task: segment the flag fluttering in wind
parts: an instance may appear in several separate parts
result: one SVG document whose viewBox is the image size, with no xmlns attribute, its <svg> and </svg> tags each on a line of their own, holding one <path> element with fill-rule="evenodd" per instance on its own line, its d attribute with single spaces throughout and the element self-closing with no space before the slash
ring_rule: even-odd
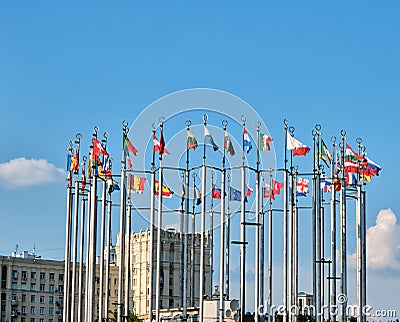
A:
<svg viewBox="0 0 400 322">
<path fill-rule="evenodd" d="M 268 184 L 267 183 L 263 189 L 263 197 L 266 198 L 270 198 L 275 199 L 275 196 L 272 190 L 270 185 Z"/>
<path fill-rule="evenodd" d="M 194 186 L 194 197 L 196 200 L 196 205 L 200 205 L 202 201 L 201 197 L 202 198 L 200 191 L 197 187 L 198 186 Z"/>
<path fill-rule="evenodd" d="M 363 157 L 355 152 L 346 142 L 346 146 L 345 159 L 346 161 L 350 161 L 354 162 L 363 161 Z"/>
<path fill-rule="evenodd" d="M 128 177 L 128 190 L 133 192 L 136 193 L 141 194 L 145 191 L 144 190 L 145 183 L 147 179 L 143 177 L 140 177 L 135 175 L 129 174 Z"/>
<path fill-rule="evenodd" d="M 241 201 L 241 195 L 242 195 L 241 191 L 231 187 L 229 187 L 229 200 L 232 201 Z M 247 202 L 248 201 L 246 195 L 245 198 L 245 202 Z"/>
<path fill-rule="evenodd" d="M 321 140 L 321 145 L 319 148 L 319 143 L 317 140 L 318 152 L 318 158 L 322 160 L 329 168 L 332 160 L 332 157 L 326 145 L 322 139 Z"/>
<path fill-rule="evenodd" d="M 248 196 L 252 196 L 251 195 L 253 191 L 253 189 L 247 186 L 246 187 L 246 194 L 244 195 Z"/>
<path fill-rule="evenodd" d="M 280 189 L 284 187 L 284 184 L 280 182 L 274 180 L 272 181 L 273 187 L 273 193 L 274 195 L 279 194 L 280 194 Z"/>
<path fill-rule="evenodd" d="M 67 172 L 71 171 L 72 157 L 72 155 L 70 151 L 67 155 L 67 161 L 66 170 Z"/>
<path fill-rule="evenodd" d="M 98 164 L 98 173 L 101 178 L 111 178 L 111 164 L 110 157 L 108 156 L 104 156 L 103 159 L 103 163 Z"/>
<path fill-rule="evenodd" d="M 226 130 L 224 132 L 224 149 L 226 149 L 232 157 L 233 155 L 234 157 L 235 153 L 232 143 L 228 134 Z"/>
<path fill-rule="evenodd" d="M 85 193 L 84 192 L 84 188 L 85 190 L 86 183 L 85 168 L 83 167 L 82 166 L 81 182 L 81 194 Z"/>
<path fill-rule="evenodd" d="M 71 161 L 70 170 L 74 172 L 76 174 L 78 174 L 79 164 L 79 150 L 77 149 L 75 154 L 76 155 L 71 157 Z"/>
<path fill-rule="evenodd" d="M 299 196 L 306 196 L 309 191 L 309 186 L 308 184 L 309 182 L 310 181 L 304 178 L 298 178 L 298 180 L 296 184 L 296 195 Z"/>
<path fill-rule="evenodd" d="M 366 158 L 366 169 L 370 169 L 369 170 L 372 175 L 374 175 L 378 176 L 380 171 L 381 171 L 382 167 L 367 157 Z"/>
<path fill-rule="evenodd" d="M 351 172 L 347 172 L 349 173 L 346 173 L 346 185 L 349 186 L 353 186 L 357 184 L 357 177 L 356 173 Z"/>
<path fill-rule="evenodd" d="M 266 151 L 266 150 L 270 151 L 271 147 L 270 148 L 270 143 L 274 140 L 271 137 L 266 134 L 264 134 L 260 133 L 260 140 L 259 144 L 261 152 L 262 151 Z"/>
<path fill-rule="evenodd" d="M 198 146 L 197 140 L 196 139 L 192 133 L 188 130 L 187 131 L 187 149 L 191 149 L 196 150 L 196 149 Z"/>
<path fill-rule="evenodd" d="M 116 190 L 120 190 L 120 188 L 117 181 L 115 181 L 111 178 L 107 180 L 108 193 L 110 194 L 114 191 Z"/>
<path fill-rule="evenodd" d="M 209 131 L 206 126 L 205 124 L 204 126 L 204 132 L 205 142 L 208 144 L 212 145 L 214 151 L 217 151 L 219 148 L 215 143 Z"/>
<path fill-rule="evenodd" d="M 333 191 L 332 190 L 332 180 L 325 177 L 321 177 L 320 181 L 321 187 L 325 193 Z"/>
<path fill-rule="evenodd" d="M 162 188 L 162 196 L 169 197 L 167 198 L 172 198 L 172 196 L 174 192 L 169 188 L 165 185 L 163 183 Z M 155 180 L 155 195 L 159 195 L 159 181 L 157 180 Z"/>
<path fill-rule="evenodd" d="M 299 141 L 290 135 L 288 135 L 287 138 L 287 149 L 289 150 L 293 150 L 293 155 L 296 156 L 305 156 L 310 150 L 310 148 Z"/>
<path fill-rule="evenodd" d="M 221 190 L 218 186 L 214 185 L 212 189 L 212 198 L 217 199 L 221 199 Z"/>
<path fill-rule="evenodd" d="M 96 138 L 94 138 L 92 139 L 93 149 L 93 153 L 92 157 L 93 159 L 97 156 L 101 154 L 107 156 L 109 155 L 106 150 Z"/>
<path fill-rule="evenodd" d="M 136 157 L 138 153 L 138 152 L 136 148 L 134 147 L 126 134 L 124 134 L 124 140 L 123 147 L 124 151 L 128 152 L 132 152 Z"/>
<path fill-rule="evenodd" d="M 245 149 L 248 154 L 252 148 L 252 144 L 249 136 L 246 130 L 246 128 L 243 128 L 243 141 L 244 149 Z"/>
<path fill-rule="evenodd" d="M 162 132 L 160 128 L 160 139 L 159 141 L 155 134 L 154 133 L 153 138 L 154 152 L 159 152 L 159 154 L 170 154 L 170 152 L 166 149 L 165 144 L 164 138 Z"/>
</svg>

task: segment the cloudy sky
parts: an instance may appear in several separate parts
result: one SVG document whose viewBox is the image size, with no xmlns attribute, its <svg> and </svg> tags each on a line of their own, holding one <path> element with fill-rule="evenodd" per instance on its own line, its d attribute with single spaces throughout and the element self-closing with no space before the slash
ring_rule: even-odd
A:
<svg viewBox="0 0 400 322">
<path fill-rule="evenodd" d="M 400 286 L 400 241 L 398 193 L 398 171 L 397 132 L 400 102 L 400 41 L 399 3 L 392 1 L 382 3 L 367 1 L 325 3 L 317 2 L 275 4 L 260 2 L 241 4 L 229 2 L 156 2 L 151 5 L 142 5 L 131 2 L 84 4 L 74 2 L 64 5 L 49 1 L 27 2 L 4 2 L 0 4 L 0 196 L 1 203 L 0 254 L 10 254 L 18 244 L 19 250 L 35 249 L 46 258 L 64 258 L 65 174 L 66 147 L 78 131 L 82 133 L 86 151 L 94 126 L 99 125 L 100 133 L 109 132 L 109 151 L 117 161 L 120 155 L 121 121 L 126 120 L 131 124 L 144 108 L 164 95 L 183 89 L 199 87 L 215 88 L 229 92 L 245 100 L 259 113 L 273 137 L 278 163 L 282 164 L 283 119 L 287 118 L 296 128 L 296 137 L 311 145 L 311 131 L 317 123 L 321 124 L 324 137 L 339 136 L 341 129 L 346 129 L 348 142 L 354 146 L 356 137 L 362 137 L 369 156 L 383 167 L 382 174 L 367 187 L 368 302 L 378 309 L 397 309 L 399 318 L 398 290 Z M 311 291 L 309 257 L 309 233 L 301 237 L 301 289 Z M 280 304 L 281 274 L 281 228 L 277 219 L 274 257 L 276 268 L 274 301 Z M 349 220 L 349 259 L 351 263 L 355 249 L 353 212 Z M 175 123 L 166 132 L 166 137 L 171 137 L 185 126 Z M 306 213 L 301 224 L 305 231 L 310 228 Z M 349 274 L 354 285 L 354 266 L 350 265 Z M 132 133 L 132 140 L 141 140 L 141 133 Z M 299 162 L 306 172 L 309 160 Z M 116 221 L 113 225 L 114 236 L 117 230 Z M 251 266 L 248 274 L 251 281 Z"/>
</svg>

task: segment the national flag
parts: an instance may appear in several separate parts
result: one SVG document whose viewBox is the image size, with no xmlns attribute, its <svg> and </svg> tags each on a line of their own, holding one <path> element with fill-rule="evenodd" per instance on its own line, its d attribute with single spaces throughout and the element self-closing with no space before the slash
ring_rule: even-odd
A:
<svg viewBox="0 0 400 322">
<path fill-rule="evenodd" d="M 212 198 L 217 199 L 221 199 L 221 190 L 222 189 L 218 188 L 218 186 L 214 185 L 212 189 Z"/>
<path fill-rule="evenodd" d="M 310 181 L 304 178 L 298 178 L 298 180 L 296 184 L 296 195 L 299 196 L 306 196 L 306 195 L 309 191 L 309 186 L 308 184 L 309 182 Z"/>
<path fill-rule="evenodd" d="M 266 198 L 270 198 L 275 199 L 275 196 L 272 190 L 270 185 L 268 184 L 267 183 L 263 189 L 263 197 Z"/>
<path fill-rule="evenodd" d="M 165 153 L 166 154 L 170 154 L 170 153 L 165 147 L 165 143 L 164 138 L 162 134 L 162 131 L 160 130 L 161 133 L 160 142 L 154 133 L 153 138 L 154 152 L 158 152 L 161 154 Z"/>
<path fill-rule="evenodd" d="M 187 131 L 187 149 L 191 149 L 196 150 L 196 149 L 198 146 L 197 140 L 196 139 L 192 133 L 188 130 Z"/>
<path fill-rule="evenodd" d="M 320 148 L 317 140 L 318 151 L 318 155 L 319 159 L 323 160 L 325 164 L 326 164 L 329 168 L 332 160 L 332 157 L 326 145 L 322 139 L 321 140 L 321 144 Z"/>
<path fill-rule="evenodd" d="M 129 174 L 128 177 L 128 190 L 133 191 L 131 192 L 142 194 L 144 191 L 144 186 L 147 179 L 135 175 Z"/>
<path fill-rule="evenodd" d="M 196 205 L 200 205 L 202 201 L 201 197 L 202 198 L 200 191 L 197 187 L 198 186 L 194 186 L 194 197 L 196 200 Z"/>
<path fill-rule="evenodd" d="M 244 145 L 243 147 L 246 151 L 248 154 L 252 148 L 252 144 L 249 136 L 245 128 L 243 128 L 243 145 Z"/>
<path fill-rule="evenodd" d="M 79 150 L 76 150 L 75 156 L 72 156 L 71 159 L 71 163 L 70 167 L 71 171 L 72 171 L 76 174 L 78 174 L 79 164 Z"/>
<path fill-rule="evenodd" d="M 110 195 L 113 191 L 117 190 L 120 190 L 120 188 L 117 181 L 115 181 L 111 178 L 110 177 L 107 181 L 108 192 Z"/>
<path fill-rule="evenodd" d="M 214 151 L 217 151 L 219 148 L 215 143 L 208 129 L 207 128 L 205 124 L 204 127 L 204 131 L 205 143 L 212 145 Z"/>
<path fill-rule="evenodd" d="M 345 172 L 348 173 L 357 173 L 359 169 L 359 164 L 358 162 L 350 161 L 345 161 Z"/>
<path fill-rule="evenodd" d="M 172 196 L 174 192 L 169 188 L 165 185 L 163 183 L 162 188 L 162 196 L 169 197 L 167 198 L 172 198 Z M 159 195 L 159 181 L 155 180 L 155 195 Z"/>
<path fill-rule="evenodd" d="M 224 149 L 225 149 L 229 152 L 232 157 L 233 155 L 234 157 L 235 153 L 232 143 L 228 134 L 226 130 L 224 132 Z"/>
<path fill-rule="evenodd" d="M 271 137 L 266 134 L 264 134 L 260 133 L 260 140 L 259 144 L 261 152 L 262 151 L 266 151 L 266 150 L 270 151 L 271 148 L 269 143 L 270 143 L 274 140 Z"/>
<path fill-rule="evenodd" d="M 130 157 L 129 153 L 125 152 L 126 158 L 128 163 L 128 167 L 131 169 L 133 165 Z"/>
<path fill-rule="evenodd" d="M 85 190 L 86 183 L 85 168 L 83 167 L 82 166 L 81 182 L 81 194 L 85 193 L 84 192 L 84 188 Z"/>
<path fill-rule="evenodd" d="M 92 139 L 93 149 L 93 155 L 92 157 L 98 156 L 100 154 L 107 156 L 109 155 L 106 150 L 96 138 L 94 138 Z"/>
<path fill-rule="evenodd" d="M 289 150 L 293 150 L 293 155 L 296 156 L 305 156 L 310 150 L 311 149 L 299 141 L 294 138 L 293 136 L 289 135 L 287 137 L 287 149 Z"/>
<path fill-rule="evenodd" d="M 70 151 L 67 156 L 67 164 L 66 168 L 67 172 L 71 171 L 72 157 L 72 155 Z"/>
<path fill-rule="evenodd" d="M 332 190 L 332 180 L 325 177 L 321 177 L 320 181 L 321 187 L 325 193 L 327 192 L 331 192 Z"/>
<path fill-rule="evenodd" d="M 105 177 L 107 177 L 111 178 L 111 161 L 109 156 L 104 156 L 103 161 L 102 167 L 101 168 L 101 172 L 99 169 L 99 173 L 102 172 L 102 175 Z M 100 166 L 99 167 L 100 169 Z"/>
<path fill-rule="evenodd" d="M 246 194 L 244 195 L 248 196 L 252 196 L 251 195 L 253 191 L 253 189 L 247 186 L 246 187 Z"/>
<path fill-rule="evenodd" d="M 366 181 L 371 182 L 372 180 L 372 175 L 373 175 L 369 168 L 364 168 L 366 169 L 361 169 L 360 172 L 360 181 Z"/>
<path fill-rule="evenodd" d="M 235 189 L 231 187 L 229 187 L 229 197 L 230 201 L 241 201 L 241 196 L 242 194 L 240 190 Z M 247 198 L 245 195 L 245 202 L 247 202 Z"/>
<path fill-rule="evenodd" d="M 367 163 L 366 168 L 370 169 L 370 171 L 372 175 L 376 175 L 378 176 L 382 168 L 377 164 L 367 157 L 366 156 L 366 161 Z"/>
<path fill-rule="evenodd" d="M 138 152 L 136 148 L 134 147 L 126 134 L 124 134 L 123 150 L 126 152 L 132 152 L 136 157 L 138 153 Z"/>
<path fill-rule="evenodd" d="M 284 187 L 284 184 L 274 180 L 272 180 L 273 188 L 273 193 L 274 195 L 279 194 L 280 194 L 280 189 Z"/>
<path fill-rule="evenodd" d="M 346 142 L 346 149 L 345 156 L 345 160 L 348 161 L 356 162 L 363 161 L 363 157 L 355 152 Z"/>
<path fill-rule="evenodd" d="M 356 173 L 348 172 L 346 174 L 346 185 L 348 186 L 352 186 L 357 184 L 357 178 Z"/>
</svg>

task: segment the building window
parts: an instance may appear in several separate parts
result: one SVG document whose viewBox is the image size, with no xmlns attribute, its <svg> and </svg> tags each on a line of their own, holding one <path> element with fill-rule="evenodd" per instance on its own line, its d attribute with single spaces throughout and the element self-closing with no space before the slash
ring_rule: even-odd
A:
<svg viewBox="0 0 400 322">
<path fill-rule="evenodd" d="M 31 283 L 30 285 L 30 289 L 31 291 L 35 291 L 36 289 L 36 284 L 35 283 Z"/>
<path fill-rule="evenodd" d="M 53 319 L 50 319 L 47 321 L 52 322 L 53 322 Z"/>
<path fill-rule="evenodd" d="M 40 272 L 40 278 L 41 280 L 45 280 L 45 274 L 46 276 L 45 272 Z"/>
<path fill-rule="evenodd" d="M 12 270 L 12 279 L 18 279 L 18 271 L 16 270 Z"/>
<path fill-rule="evenodd" d="M 54 296 L 49 296 L 49 304 L 53 304 L 54 302 Z"/>
<path fill-rule="evenodd" d="M 44 319 L 41 319 L 38 321 L 43 322 L 44 322 Z"/>
<path fill-rule="evenodd" d="M 45 296 L 40 296 L 40 303 L 45 303 Z"/>
<path fill-rule="evenodd" d="M 26 290 L 26 283 L 21 283 L 21 288 L 22 290 Z"/>
<path fill-rule="evenodd" d="M 21 309 L 21 313 L 25 314 L 26 312 L 26 306 L 22 306 Z"/>
<path fill-rule="evenodd" d="M 22 275 L 21 273 L 22 277 L 22 279 L 25 280 L 27 280 L 27 271 L 22 271 Z"/>
<path fill-rule="evenodd" d="M 21 320 L 21 322 L 26 322 L 26 321 L 25 317 L 22 317 Z"/>
<path fill-rule="evenodd" d="M 35 313 L 35 308 L 33 305 L 30 309 L 30 314 L 34 315 Z"/>
<path fill-rule="evenodd" d="M 30 318 L 30 322 L 35 322 L 35 318 Z"/>
<path fill-rule="evenodd" d="M 63 285 L 59 285 L 58 290 L 59 293 L 63 293 L 64 290 Z"/>
<path fill-rule="evenodd" d="M 55 286 L 53 285 L 49 285 L 49 292 L 54 293 L 55 289 Z"/>
<path fill-rule="evenodd" d="M 44 312 L 45 308 L 44 307 L 40 307 L 40 315 L 44 315 L 45 313 Z"/>
<path fill-rule="evenodd" d="M 40 284 L 40 291 L 45 291 L 45 284 Z"/>
<path fill-rule="evenodd" d="M 17 283 L 16 282 L 12 282 L 11 288 L 13 289 L 17 289 Z"/>
<path fill-rule="evenodd" d="M 33 272 L 32 270 L 31 275 L 31 279 L 36 279 L 36 272 Z"/>
<path fill-rule="evenodd" d="M 59 282 L 63 282 L 64 280 L 64 274 L 59 274 Z"/>
<path fill-rule="evenodd" d="M 56 280 L 55 279 L 55 273 L 50 273 L 49 275 L 49 279 L 52 281 Z"/>
<path fill-rule="evenodd" d="M 35 295 L 31 295 L 31 303 L 35 303 L 36 300 Z"/>
<path fill-rule="evenodd" d="M 22 294 L 22 300 L 21 298 L 22 302 L 26 302 L 26 294 Z"/>
<path fill-rule="evenodd" d="M 50 307 L 49 310 L 49 315 L 52 316 L 54 315 L 54 308 Z"/>
</svg>

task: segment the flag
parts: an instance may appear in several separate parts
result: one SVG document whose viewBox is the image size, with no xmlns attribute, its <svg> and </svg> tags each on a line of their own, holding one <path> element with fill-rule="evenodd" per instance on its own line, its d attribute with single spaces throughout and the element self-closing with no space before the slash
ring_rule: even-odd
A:
<svg viewBox="0 0 400 322">
<path fill-rule="evenodd" d="M 160 130 L 161 133 L 160 142 L 154 133 L 153 138 L 154 152 L 158 152 L 161 154 L 165 153 L 166 154 L 170 154 L 170 153 L 165 147 L 165 143 L 164 138 L 162 134 L 162 131 Z"/>
<path fill-rule="evenodd" d="M 274 180 L 272 180 L 273 186 L 273 193 L 274 195 L 279 194 L 280 194 L 280 189 L 284 187 L 284 184 Z"/>
<path fill-rule="evenodd" d="M 111 164 L 110 157 L 108 156 L 104 156 L 103 160 L 103 164 L 101 165 L 99 165 L 99 173 L 100 177 L 107 177 L 111 178 Z"/>
<path fill-rule="evenodd" d="M 233 155 L 234 157 L 235 153 L 232 143 L 226 130 L 224 132 L 224 149 L 225 149 L 229 152 L 232 157 Z"/>
<path fill-rule="evenodd" d="M 345 172 L 348 173 L 357 173 L 359 169 L 359 164 L 358 162 L 350 161 L 345 161 Z"/>
<path fill-rule="evenodd" d="M 253 189 L 249 187 L 246 186 L 246 194 L 244 195 L 248 196 L 252 196 L 251 195 L 253 191 Z"/>
<path fill-rule="evenodd" d="M 296 156 L 305 156 L 310 150 L 311 149 L 290 135 L 288 135 L 287 138 L 287 149 L 289 150 L 293 150 L 293 155 Z"/>
<path fill-rule="evenodd" d="M 367 163 L 366 168 L 369 169 L 372 175 L 376 175 L 378 176 L 382 168 L 377 164 L 367 157 L 366 156 L 366 161 Z"/>
<path fill-rule="evenodd" d="M 306 195 L 309 191 L 309 184 L 308 186 L 309 180 L 302 178 L 298 178 L 298 180 L 296 184 L 296 195 L 299 196 L 306 196 Z"/>
<path fill-rule="evenodd" d="M 346 161 L 350 161 L 354 162 L 363 161 L 363 157 L 355 152 L 346 142 L 346 146 L 345 159 Z"/>
<path fill-rule="evenodd" d="M 191 149 L 196 150 L 196 149 L 198 146 L 197 140 L 196 139 L 192 133 L 188 130 L 187 131 L 187 149 Z"/>
<path fill-rule="evenodd" d="M 252 146 L 250 138 L 245 128 L 243 130 L 243 145 L 244 145 L 243 147 L 246 151 L 248 154 L 252 148 Z"/>
<path fill-rule="evenodd" d="M 162 196 L 169 197 L 167 198 L 172 198 L 172 196 L 174 192 L 169 188 L 165 185 L 163 183 L 162 188 Z M 159 195 L 159 181 L 155 180 L 155 195 Z"/>
<path fill-rule="evenodd" d="M 218 188 L 218 186 L 214 185 L 212 189 L 212 198 L 217 199 L 221 199 L 221 190 L 222 189 Z"/>
<path fill-rule="evenodd" d="M 270 198 L 275 199 L 275 197 L 270 185 L 268 184 L 267 183 L 263 189 L 263 197 L 266 198 Z"/>
<path fill-rule="evenodd" d="M 231 187 L 229 187 L 229 197 L 230 201 L 241 201 L 241 196 L 242 194 L 240 190 L 235 189 Z M 245 195 L 245 202 L 247 202 L 247 198 Z"/>
<path fill-rule="evenodd" d="M 326 164 L 329 168 L 332 160 L 332 157 L 326 145 L 322 139 L 321 140 L 321 145 L 319 148 L 319 143 L 317 140 L 318 151 L 318 155 L 319 159 L 323 160 L 325 164 Z"/>
<path fill-rule="evenodd" d="M 101 144 L 96 138 L 94 138 L 92 139 L 93 149 L 93 155 L 92 157 L 98 156 L 100 154 L 107 156 L 108 156 L 108 154 L 104 147 Z"/>
<path fill-rule="evenodd" d="M 266 150 L 270 151 L 271 148 L 269 143 L 270 143 L 274 140 L 271 137 L 266 134 L 264 134 L 260 133 L 260 140 L 259 144 L 261 152 L 262 151 L 266 151 Z"/>
<path fill-rule="evenodd" d="M 130 169 L 131 169 L 133 165 L 132 166 L 132 161 L 131 161 L 129 153 L 125 152 L 126 158 L 127 158 L 128 166 Z"/>
<path fill-rule="evenodd" d="M 217 151 L 219 148 L 215 143 L 209 131 L 205 125 L 204 126 L 204 131 L 205 143 L 207 143 L 211 145 L 212 145 L 214 151 Z"/>
<path fill-rule="evenodd" d="M 66 168 L 67 172 L 71 171 L 72 158 L 72 154 L 69 152 L 67 156 L 67 164 Z"/>
<path fill-rule="evenodd" d="M 84 192 L 84 188 L 85 190 L 86 183 L 85 168 L 83 167 L 82 166 L 81 182 L 81 194 L 85 193 Z"/>
<path fill-rule="evenodd" d="M 202 197 L 200 191 L 197 187 L 198 186 L 194 186 L 194 197 L 196 200 L 196 205 L 200 205 L 202 201 L 201 199 Z"/>
<path fill-rule="evenodd" d="M 321 187 L 325 193 L 333 191 L 332 190 L 332 180 L 325 177 L 321 177 L 320 181 Z"/>
<path fill-rule="evenodd" d="M 79 150 L 76 150 L 75 156 L 72 156 L 71 159 L 71 163 L 70 167 L 71 171 L 72 171 L 76 174 L 78 174 L 79 164 Z"/>
<path fill-rule="evenodd" d="M 135 175 L 129 174 L 128 177 L 128 190 L 129 190 L 135 193 L 142 194 L 144 191 L 144 186 L 147 179 Z"/>
<path fill-rule="evenodd" d="M 360 181 L 366 181 L 370 182 L 372 181 L 372 177 L 373 175 L 369 168 L 364 168 L 366 169 L 361 169 L 360 172 Z"/>
<path fill-rule="evenodd" d="M 346 185 L 348 186 L 352 186 L 357 184 L 357 178 L 356 173 L 355 173 L 350 172 L 346 173 Z"/>
<path fill-rule="evenodd" d="M 123 150 L 128 154 L 127 152 L 132 152 L 136 157 L 138 153 L 138 152 L 136 148 L 134 147 L 126 134 L 124 134 Z"/>
<path fill-rule="evenodd" d="M 115 181 L 111 178 L 110 177 L 107 181 L 108 192 L 110 195 L 113 191 L 117 190 L 120 190 L 120 188 L 117 181 Z"/>
</svg>

